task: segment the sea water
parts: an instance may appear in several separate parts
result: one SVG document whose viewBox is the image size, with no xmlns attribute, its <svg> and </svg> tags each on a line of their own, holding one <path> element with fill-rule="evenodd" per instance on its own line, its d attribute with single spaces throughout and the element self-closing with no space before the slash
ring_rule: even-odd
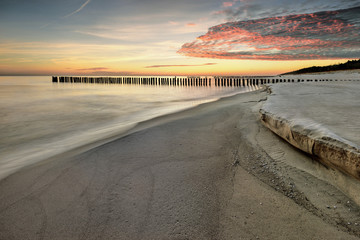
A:
<svg viewBox="0 0 360 240">
<path fill-rule="evenodd" d="M 163 115 L 183 110 L 204 103 L 218 100 L 219 98 L 257 89 L 257 87 L 192 87 L 128 85 L 114 84 L 91 84 L 51 83 L 51 76 L 43 77 L 0 77 L 0 180 L 21 168 L 84 145 L 89 144 L 113 136 L 119 135 L 134 127 L 138 123 Z"/>
</svg>

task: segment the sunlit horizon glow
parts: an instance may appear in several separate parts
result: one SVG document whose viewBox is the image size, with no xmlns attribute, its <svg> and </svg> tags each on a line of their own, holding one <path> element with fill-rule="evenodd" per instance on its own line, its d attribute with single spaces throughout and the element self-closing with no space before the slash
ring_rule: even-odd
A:
<svg viewBox="0 0 360 240">
<path fill-rule="evenodd" d="M 0 1 L 0 75 L 110 75 L 114 76 L 129 75 L 275 75 L 311 66 L 322 66 L 341 63 L 360 57 L 360 21 L 357 15 L 360 3 L 348 0 L 330 3 L 319 0 L 310 2 L 305 0 L 301 0 L 285 5 L 279 0 L 237 0 L 220 2 L 215 0 L 183 1 L 141 0 L 137 1 L 125 0 L 118 1 L 112 0 L 69 0 L 32 3 L 28 1 Z"/>
</svg>

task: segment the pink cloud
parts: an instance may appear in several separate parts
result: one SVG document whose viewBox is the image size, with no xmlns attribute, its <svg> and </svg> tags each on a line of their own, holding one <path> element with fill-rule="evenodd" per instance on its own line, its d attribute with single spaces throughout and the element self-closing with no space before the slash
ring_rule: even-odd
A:
<svg viewBox="0 0 360 240">
<path fill-rule="evenodd" d="M 178 22 L 172 21 L 167 22 L 171 25 L 175 25 L 173 26 L 180 24 Z"/>
<path fill-rule="evenodd" d="M 223 6 L 226 7 L 232 7 L 234 3 L 232 2 L 223 2 Z"/>
<path fill-rule="evenodd" d="M 78 69 L 76 70 L 83 71 L 97 71 L 106 70 L 109 68 L 103 67 L 92 67 L 94 68 L 90 68 Z"/>
<path fill-rule="evenodd" d="M 184 44 L 178 53 L 188 56 L 194 57 L 213 58 L 236 59 L 286 60 L 320 59 L 357 58 L 360 54 L 360 26 L 354 24 L 353 18 L 357 18 L 357 14 L 360 9 L 360 7 L 344 10 L 294 15 L 228 23 L 218 25 L 211 28 L 206 34 L 199 37 L 193 42 Z"/>
</svg>

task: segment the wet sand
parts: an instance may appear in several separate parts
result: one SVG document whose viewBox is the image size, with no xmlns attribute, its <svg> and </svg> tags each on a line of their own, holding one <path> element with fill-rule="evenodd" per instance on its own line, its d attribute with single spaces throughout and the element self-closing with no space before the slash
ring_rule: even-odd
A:
<svg viewBox="0 0 360 240">
<path fill-rule="evenodd" d="M 88 146 L 85 152 L 74 151 L 23 169 L 0 182 L 0 239 L 357 239 L 360 234 L 360 210 L 354 200 L 334 186 L 332 179 L 339 183 L 352 181 L 340 172 L 326 168 L 303 153 L 293 148 L 264 127 L 259 120 L 259 110 L 267 96 L 267 91 L 258 91 L 223 99 L 216 102 L 202 105 L 195 108 L 142 123 L 128 135 L 97 146 Z M 352 182 L 355 189 L 358 182 Z M 330 179 L 324 176 L 335 176 Z"/>
</svg>

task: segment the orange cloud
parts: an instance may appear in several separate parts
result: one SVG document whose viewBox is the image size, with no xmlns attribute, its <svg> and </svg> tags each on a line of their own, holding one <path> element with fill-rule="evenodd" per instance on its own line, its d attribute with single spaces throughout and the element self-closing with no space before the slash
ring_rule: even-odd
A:
<svg viewBox="0 0 360 240">
<path fill-rule="evenodd" d="M 186 26 L 189 27 L 193 27 L 197 25 L 194 23 L 187 23 Z"/>
</svg>

